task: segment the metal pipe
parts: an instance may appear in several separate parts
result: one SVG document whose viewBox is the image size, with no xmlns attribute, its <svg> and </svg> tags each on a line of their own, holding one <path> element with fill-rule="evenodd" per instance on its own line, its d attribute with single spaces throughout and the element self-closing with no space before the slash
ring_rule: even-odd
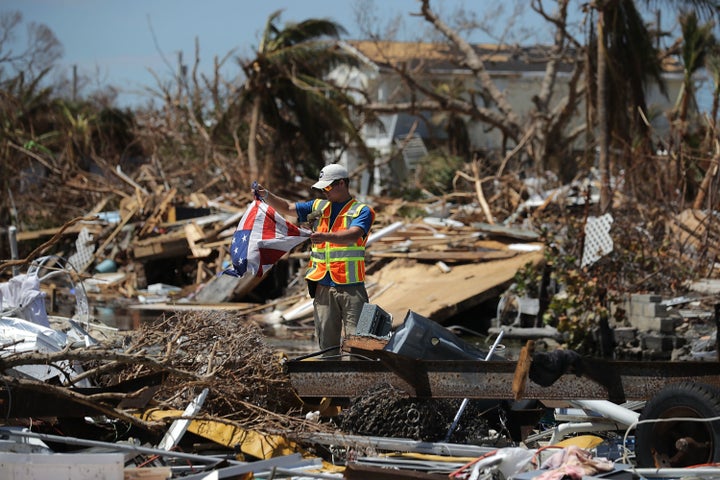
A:
<svg viewBox="0 0 720 480">
<path fill-rule="evenodd" d="M 634 424 L 638 421 L 640 414 L 609 401 L 605 400 L 572 400 L 570 403 L 578 407 L 598 413 L 621 424 L 626 428 Z"/>
<path fill-rule="evenodd" d="M 405 225 L 403 221 L 397 221 L 375 233 L 373 233 L 369 236 L 367 240 L 366 245 L 370 245 L 379 239 L 394 232 L 398 230 Z"/>
<path fill-rule="evenodd" d="M 10 226 L 8 230 L 8 235 L 11 254 L 11 260 L 18 260 L 19 256 L 17 240 L 17 228 L 14 226 Z M 19 275 L 19 266 L 13 266 L 12 269 L 13 276 Z"/>
<path fill-rule="evenodd" d="M 173 457 L 196 461 L 207 464 L 214 464 L 223 461 L 233 464 L 241 465 L 246 463 L 224 457 L 222 458 L 205 456 L 145 447 L 121 443 L 113 443 L 82 439 L 74 437 L 66 437 L 48 434 L 43 434 L 34 432 L 0 428 L 0 438 L 5 436 L 12 437 L 36 438 L 45 441 L 55 442 L 70 445 L 107 448 L 124 451 L 155 455 L 162 457 Z"/>
<path fill-rule="evenodd" d="M 636 468 L 631 470 L 635 473 L 638 474 L 644 478 L 674 478 L 690 476 L 697 478 L 717 478 L 720 474 L 720 468 L 714 467 L 698 467 L 694 468 L 662 468 L 658 469 L 652 468 Z"/>
<path fill-rule="evenodd" d="M 593 422 L 573 422 L 560 425 L 553 430 L 552 436 L 549 442 L 550 445 L 554 445 L 563 439 L 564 436 L 573 433 L 592 433 L 602 431 L 611 431 L 621 429 L 618 425 L 609 423 Z"/>
<path fill-rule="evenodd" d="M 469 398 L 464 398 L 459 408 L 447 433 L 445 438 L 445 442 L 448 442 L 453 432 L 457 426 L 461 417 L 469 402 Z M 500 330 L 496 339 L 485 357 L 485 361 L 489 361 L 503 336 L 505 330 Z"/>
<path fill-rule="evenodd" d="M 331 433 L 311 432 L 292 433 L 289 438 L 300 442 L 323 445 L 338 445 L 368 448 L 378 450 L 390 450 L 402 452 L 411 452 L 425 454 L 464 457 L 480 457 L 498 449 L 494 447 L 472 445 L 428 442 L 402 438 L 371 436 L 351 435 Z"/>
</svg>

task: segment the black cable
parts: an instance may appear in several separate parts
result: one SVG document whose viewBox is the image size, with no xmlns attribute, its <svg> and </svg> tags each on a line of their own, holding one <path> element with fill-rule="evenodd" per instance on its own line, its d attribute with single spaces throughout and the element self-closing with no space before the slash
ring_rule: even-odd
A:
<svg viewBox="0 0 720 480">
<path fill-rule="evenodd" d="M 319 351 L 300 356 L 290 360 L 291 361 L 297 361 L 302 360 L 320 355 L 326 353 L 330 351 L 339 349 L 341 345 L 339 345 L 335 346 L 329 347 Z"/>
</svg>

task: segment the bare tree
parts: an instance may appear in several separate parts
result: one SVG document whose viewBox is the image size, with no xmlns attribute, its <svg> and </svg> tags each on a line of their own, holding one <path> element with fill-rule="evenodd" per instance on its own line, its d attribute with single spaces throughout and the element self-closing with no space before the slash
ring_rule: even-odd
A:
<svg viewBox="0 0 720 480">
<path fill-rule="evenodd" d="M 24 36 L 19 35 L 19 31 L 23 23 L 23 18 L 21 12 L 2 12 L 0 16 L 0 80 L 21 74 L 32 80 L 41 72 L 54 65 L 57 60 L 62 57 L 63 53 L 62 45 L 50 28 L 43 24 L 32 22 L 27 24 Z"/>
<path fill-rule="evenodd" d="M 544 10 L 541 1 L 534 1 L 531 6 L 555 27 L 555 43 L 547 52 L 544 75 L 539 91 L 533 97 L 533 104 L 530 112 L 521 112 L 512 106 L 505 93 L 497 85 L 486 65 L 486 58 L 500 51 L 504 53 L 511 51 L 511 47 L 499 45 L 498 50 L 482 52 L 472 45 L 454 28 L 445 23 L 431 7 L 429 0 L 421 0 L 420 15 L 440 32 L 456 53 L 453 61 L 471 71 L 475 84 L 467 88 L 464 96 L 449 95 L 447 89 L 433 88 L 423 83 L 420 78 L 401 64 L 388 61 L 409 88 L 415 93 L 410 101 L 391 103 L 381 102 L 368 104 L 364 107 L 372 112 L 391 113 L 406 111 L 451 111 L 482 123 L 501 132 L 504 144 L 511 144 L 515 147 L 505 154 L 504 165 L 512 158 L 524 153 L 539 168 L 543 168 L 551 162 L 564 158 L 575 140 L 585 129 L 585 123 L 572 127 L 573 117 L 581 100 L 584 86 L 581 82 L 584 63 L 580 54 L 581 46 L 566 32 L 568 0 L 559 2 L 557 12 L 551 15 Z M 558 77 L 562 64 L 572 66 L 564 91 L 564 96 L 559 96 Z"/>
</svg>

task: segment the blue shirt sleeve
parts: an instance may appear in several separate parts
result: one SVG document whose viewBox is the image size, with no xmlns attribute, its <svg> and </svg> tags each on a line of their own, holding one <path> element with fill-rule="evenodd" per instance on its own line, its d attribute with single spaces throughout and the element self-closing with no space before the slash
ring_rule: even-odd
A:
<svg viewBox="0 0 720 480">
<path fill-rule="evenodd" d="M 363 229 L 366 237 L 369 232 L 372 225 L 372 217 L 371 212 L 369 207 L 365 206 L 361 210 L 359 214 L 351 221 L 350 226 L 357 226 Z"/>
<path fill-rule="evenodd" d="M 356 217 L 351 220 L 350 226 L 359 226 L 367 237 L 372 225 L 372 215 L 369 206 L 364 206 Z M 314 201 L 296 202 L 296 211 L 299 223 L 303 223 L 307 221 L 307 217 L 312 211 Z M 337 207 L 341 209 L 341 206 Z"/>
<path fill-rule="evenodd" d="M 296 206 L 296 211 L 298 218 L 298 223 L 303 223 L 307 221 L 307 217 L 312 211 L 312 206 L 315 201 L 306 201 L 304 202 L 297 202 L 295 206 Z"/>
</svg>

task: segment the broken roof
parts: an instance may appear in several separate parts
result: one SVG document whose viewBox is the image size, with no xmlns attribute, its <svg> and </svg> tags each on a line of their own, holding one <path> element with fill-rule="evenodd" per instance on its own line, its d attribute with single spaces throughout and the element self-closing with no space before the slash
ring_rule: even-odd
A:
<svg viewBox="0 0 720 480">
<path fill-rule="evenodd" d="M 449 43 L 408 42 L 359 40 L 344 42 L 368 60 L 381 67 L 396 66 L 403 63 L 410 67 L 416 67 L 424 64 L 432 70 L 468 70 L 461 62 L 461 54 L 458 49 Z M 495 72 L 535 72 L 544 70 L 548 61 L 554 54 L 552 45 L 538 45 L 526 46 L 480 43 L 471 45 L 475 52 L 483 61 L 487 70 Z M 666 73 L 676 73 L 682 71 L 682 66 L 675 58 L 665 56 L 663 60 L 663 67 Z M 574 52 L 570 51 L 558 67 L 560 71 L 568 72 L 573 68 Z"/>
</svg>

